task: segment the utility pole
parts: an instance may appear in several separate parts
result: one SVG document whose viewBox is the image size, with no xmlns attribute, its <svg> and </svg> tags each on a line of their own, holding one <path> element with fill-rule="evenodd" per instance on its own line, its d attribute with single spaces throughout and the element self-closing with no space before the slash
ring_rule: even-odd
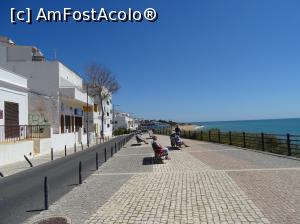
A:
<svg viewBox="0 0 300 224">
<path fill-rule="evenodd" d="M 88 99 L 89 101 L 88 90 L 88 83 L 86 87 L 87 93 L 87 99 L 86 106 L 87 110 L 86 119 L 86 125 L 87 131 L 86 129 L 87 133 L 87 147 L 89 147 L 89 115 L 88 117 L 89 110 L 89 106 Z"/>
</svg>

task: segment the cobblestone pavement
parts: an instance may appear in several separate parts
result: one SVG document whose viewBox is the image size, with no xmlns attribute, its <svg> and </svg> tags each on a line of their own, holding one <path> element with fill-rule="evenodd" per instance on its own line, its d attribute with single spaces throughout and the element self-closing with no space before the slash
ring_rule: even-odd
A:
<svg viewBox="0 0 300 224">
<path fill-rule="evenodd" d="M 152 153 L 150 145 L 131 146 L 135 142 L 131 140 L 126 146 L 96 172 L 88 178 L 84 184 L 75 188 L 50 207 L 49 211 L 44 211 L 27 222 L 29 223 L 42 217 L 57 215 L 66 215 L 72 219 L 72 223 L 84 224 L 96 223 L 221 223 L 300 223 L 300 181 L 299 177 L 300 167 L 300 161 L 296 161 L 263 154 L 232 147 L 189 140 L 185 140 L 191 147 L 181 150 L 170 150 L 171 159 L 161 164 L 152 164 L 151 159 Z M 165 145 L 169 145 L 169 139 L 163 136 L 159 136 L 161 142 Z"/>
<path fill-rule="evenodd" d="M 267 218 L 273 223 L 283 223 L 281 224 L 290 223 L 299 224 L 300 222 L 300 174 L 300 169 L 296 170 L 275 170 L 235 172 L 229 172 L 229 174 L 232 178 L 254 202 L 259 208 L 261 208 Z"/>
<path fill-rule="evenodd" d="M 269 223 L 262 213 L 250 199 L 225 172 L 215 171 L 208 166 L 185 151 L 171 151 L 171 161 L 166 161 L 165 164 L 153 164 L 153 172 L 133 175 L 126 184 L 121 187 L 119 191 L 115 194 L 88 220 L 84 223 Z"/>
</svg>

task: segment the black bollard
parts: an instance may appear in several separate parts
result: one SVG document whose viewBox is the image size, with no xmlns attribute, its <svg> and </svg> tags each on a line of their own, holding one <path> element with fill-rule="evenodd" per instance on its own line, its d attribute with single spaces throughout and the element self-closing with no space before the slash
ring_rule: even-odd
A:
<svg viewBox="0 0 300 224">
<path fill-rule="evenodd" d="M 76 142 L 74 145 L 74 152 L 76 152 Z"/>
<path fill-rule="evenodd" d="M 53 162 L 53 148 L 51 148 L 51 159 Z"/>
<path fill-rule="evenodd" d="M 113 157 L 113 147 L 111 147 L 111 157 Z"/>
<path fill-rule="evenodd" d="M 33 165 L 30 161 L 26 156 L 25 154 L 24 157 L 29 164 L 31 168 L 32 166 L 33 168 Z"/>
<path fill-rule="evenodd" d="M 44 179 L 44 209 L 47 210 L 48 210 L 49 205 L 48 202 L 48 189 L 47 176 L 45 176 Z"/>
<path fill-rule="evenodd" d="M 115 142 L 115 154 L 117 151 L 117 147 Z"/>
<path fill-rule="evenodd" d="M 79 184 L 82 184 L 82 164 L 80 160 L 79 165 Z"/>
<path fill-rule="evenodd" d="M 67 155 L 67 153 L 66 144 L 64 149 L 65 153 L 65 158 Z"/>
<path fill-rule="evenodd" d="M 106 146 L 105 148 L 104 155 L 105 159 L 105 163 L 107 160 L 107 155 Z"/>
<path fill-rule="evenodd" d="M 81 141 L 81 148 L 83 152 L 83 143 Z"/>
<path fill-rule="evenodd" d="M 98 157 L 98 152 L 96 152 L 96 170 L 100 169 L 99 168 Z"/>
</svg>

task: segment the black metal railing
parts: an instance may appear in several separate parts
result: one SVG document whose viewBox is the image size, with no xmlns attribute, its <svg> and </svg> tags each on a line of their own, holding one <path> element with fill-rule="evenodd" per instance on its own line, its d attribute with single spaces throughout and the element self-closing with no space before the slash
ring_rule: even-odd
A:
<svg viewBox="0 0 300 224">
<path fill-rule="evenodd" d="M 28 139 L 41 138 L 49 138 L 50 136 L 50 126 L 48 125 L 9 125 L 11 126 L 4 125 L 0 125 L 0 143 L 7 142 L 12 142 L 24 140 Z"/>
<path fill-rule="evenodd" d="M 284 134 L 255 133 L 237 132 L 222 132 L 219 130 L 212 129 L 214 130 L 196 131 L 181 131 L 181 137 L 185 138 L 211 142 L 236 146 L 246 148 L 264 151 L 279 154 L 290 156 L 300 157 L 300 135 Z M 155 130 L 155 133 L 165 135 L 171 135 L 171 129 L 161 129 L 159 130 Z"/>
</svg>

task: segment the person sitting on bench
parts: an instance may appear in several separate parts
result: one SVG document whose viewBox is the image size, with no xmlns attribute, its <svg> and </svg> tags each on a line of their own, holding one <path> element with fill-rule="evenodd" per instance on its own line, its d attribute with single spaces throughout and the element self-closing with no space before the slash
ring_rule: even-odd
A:
<svg viewBox="0 0 300 224">
<path fill-rule="evenodd" d="M 141 134 L 137 134 L 136 137 L 137 142 L 139 145 L 140 142 L 144 142 L 146 144 L 150 144 L 145 140 L 144 140 Z"/>
<path fill-rule="evenodd" d="M 159 155 L 159 157 L 165 156 L 165 159 L 169 160 L 170 159 L 169 156 L 169 152 L 168 148 L 162 146 L 158 141 L 157 137 L 155 136 L 151 137 L 153 138 L 152 147 L 155 153 L 155 156 Z"/>
<path fill-rule="evenodd" d="M 181 139 L 179 135 L 175 134 L 175 140 L 176 144 L 178 147 L 182 147 L 183 144 L 185 147 L 190 147 L 184 143 Z"/>
<path fill-rule="evenodd" d="M 153 136 L 153 131 L 150 129 L 148 132 L 150 138 L 154 137 Z"/>
</svg>

